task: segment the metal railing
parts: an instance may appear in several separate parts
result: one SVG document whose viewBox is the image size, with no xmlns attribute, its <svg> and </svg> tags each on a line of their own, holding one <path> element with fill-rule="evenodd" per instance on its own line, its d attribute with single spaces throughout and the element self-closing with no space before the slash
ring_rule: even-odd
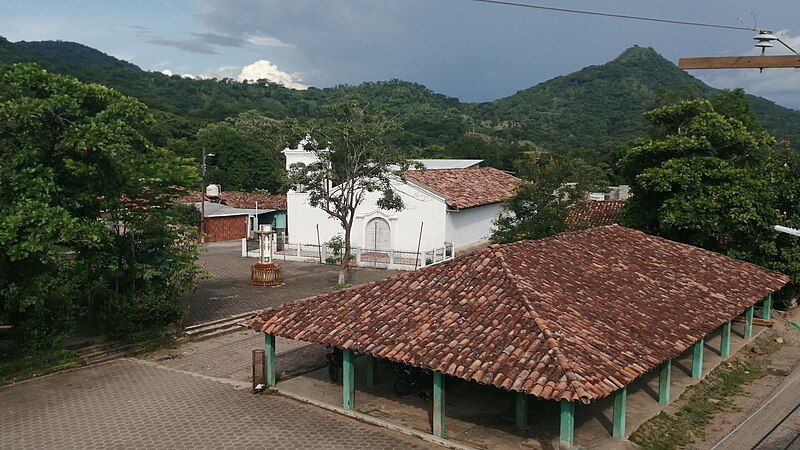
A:
<svg viewBox="0 0 800 450">
<path fill-rule="evenodd" d="M 351 251 L 354 266 L 406 270 L 412 270 L 452 259 L 454 256 L 453 243 L 445 243 L 442 247 L 420 252 L 353 247 Z M 324 264 L 340 264 L 342 253 L 337 254 L 329 245 L 294 243 L 289 242 L 287 236 L 276 236 L 274 259 L 323 263 Z M 258 257 L 258 241 L 252 242 L 248 239 L 243 239 L 243 256 Z"/>
</svg>

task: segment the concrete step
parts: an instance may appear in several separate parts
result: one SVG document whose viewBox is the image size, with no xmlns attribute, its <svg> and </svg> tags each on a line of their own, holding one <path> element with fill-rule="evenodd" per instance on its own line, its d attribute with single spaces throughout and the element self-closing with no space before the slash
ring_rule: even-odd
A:
<svg viewBox="0 0 800 450">
<path fill-rule="evenodd" d="M 185 327 L 185 331 L 188 332 L 203 328 L 211 327 L 211 326 L 228 323 L 235 320 L 241 321 L 246 318 L 258 312 L 258 310 L 252 311 L 229 316 L 219 319 L 198 324 L 196 324 Z"/>
<path fill-rule="evenodd" d="M 244 329 L 243 318 L 238 318 L 222 322 L 208 324 L 185 331 L 184 336 L 191 341 L 196 341 L 208 339 L 219 336 L 239 331 Z"/>
<path fill-rule="evenodd" d="M 237 332 L 246 329 L 242 324 L 237 323 L 231 326 L 220 328 L 215 330 L 200 334 L 189 337 L 190 341 L 199 341 L 213 338 Z"/>
</svg>

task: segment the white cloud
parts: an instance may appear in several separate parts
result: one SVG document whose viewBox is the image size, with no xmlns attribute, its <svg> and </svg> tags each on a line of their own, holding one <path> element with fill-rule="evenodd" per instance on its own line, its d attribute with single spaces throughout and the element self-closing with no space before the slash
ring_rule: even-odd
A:
<svg viewBox="0 0 800 450">
<path fill-rule="evenodd" d="M 251 64 L 243 67 L 236 81 L 246 82 L 244 81 L 256 81 L 261 79 L 265 79 L 271 82 L 279 84 L 292 89 L 304 90 L 309 87 L 301 83 L 294 77 L 290 74 L 282 71 L 276 66 L 267 60 L 259 60 Z"/>
<path fill-rule="evenodd" d="M 258 60 L 251 64 L 247 65 L 240 69 L 234 66 L 224 66 L 195 75 L 190 73 L 181 73 L 180 77 L 195 79 L 217 79 L 230 78 L 240 82 L 252 82 L 264 79 L 291 89 L 304 90 L 309 87 L 302 83 L 302 76 L 313 72 L 299 72 L 291 74 L 280 70 L 279 68 L 267 60 Z M 160 72 L 168 77 L 177 73 L 174 71 L 166 68 Z"/>
<path fill-rule="evenodd" d="M 279 39 L 273 37 L 257 35 L 251 35 L 245 39 L 245 40 L 256 46 L 281 47 L 295 48 L 294 46 Z"/>
<path fill-rule="evenodd" d="M 800 108 L 800 71 L 789 69 L 766 69 L 762 71 L 755 69 L 725 69 L 727 70 L 696 71 L 692 74 L 713 86 L 725 89 L 744 88 L 748 93 L 765 97 L 788 106 L 796 108 Z M 800 50 L 800 36 L 790 36 L 789 30 L 782 30 L 774 33 L 784 42 L 796 50 Z M 793 54 L 789 50 L 778 42 L 773 42 L 774 47 L 766 49 L 766 55 Z M 741 50 L 739 54 L 760 54 L 760 49 L 751 47 L 749 51 Z"/>
<path fill-rule="evenodd" d="M 216 69 L 202 73 L 197 77 L 203 79 L 213 79 L 234 78 L 238 71 L 238 67 L 230 66 L 223 66 Z"/>
</svg>

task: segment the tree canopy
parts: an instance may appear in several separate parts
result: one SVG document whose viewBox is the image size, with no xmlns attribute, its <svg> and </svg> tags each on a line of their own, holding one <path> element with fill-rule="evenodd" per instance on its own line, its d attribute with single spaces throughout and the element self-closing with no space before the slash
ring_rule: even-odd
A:
<svg viewBox="0 0 800 450">
<path fill-rule="evenodd" d="M 100 85 L 82 83 L 70 77 L 49 73 L 30 63 L 0 67 L 0 177 L 4 195 L 0 199 L 0 321 L 18 326 L 28 347 L 51 344 L 56 337 L 68 334 L 76 320 L 88 321 L 110 333 L 126 333 L 181 320 L 182 309 L 178 294 L 191 286 L 196 273 L 195 250 L 172 214 L 172 201 L 197 178 L 192 162 L 153 145 L 143 136 L 152 119 L 145 104 Z"/>
<path fill-rule="evenodd" d="M 329 118 L 315 122 L 306 131 L 309 137 L 301 142 L 305 149 L 315 152 L 317 161 L 309 165 L 295 164 L 290 169 L 290 182 L 296 186 L 301 186 L 308 196 L 308 201 L 311 206 L 320 208 L 339 221 L 344 231 L 344 249 L 338 281 L 339 286 L 345 284 L 351 253 L 351 232 L 356 211 L 370 192 L 380 192 L 379 207 L 386 210 L 400 210 L 404 206 L 401 198 L 391 185 L 391 176 L 399 174 L 409 166 L 401 154 L 385 149 L 385 137 L 398 126 L 396 122 L 378 113 L 368 113 L 356 100 L 331 105 L 328 109 Z"/>
<path fill-rule="evenodd" d="M 590 163 L 578 156 L 569 155 L 561 156 L 542 151 L 533 151 L 517 162 L 517 175 L 525 181 L 520 186 L 516 195 L 506 202 L 504 209 L 497 221 L 492 240 L 496 242 L 511 242 L 523 239 L 535 239 L 552 235 L 566 230 L 566 220 L 570 209 L 581 205 L 589 192 L 604 192 L 607 188 L 607 175 L 602 167 Z"/>
<path fill-rule="evenodd" d="M 737 92 L 732 94 L 717 104 L 703 100 L 689 100 L 657 109 L 646 114 L 654 129 L 654 138 L 636 141 L 620 162 L 622 172 L 630 179 L 632 196 L 623 209 L 624 223 L 649 233 L 698 246 L 784 272 L 796 279 L 800 274 L 800 239 L 779 235 L 771 228 L 776 224 L 796 227 L 800 225 L 797 172 L 800 168 L 800 159 L 796 151 L 783 147 L 775 147 L 775 140 L 752 119 L 752 111 Z"/>
</svg>

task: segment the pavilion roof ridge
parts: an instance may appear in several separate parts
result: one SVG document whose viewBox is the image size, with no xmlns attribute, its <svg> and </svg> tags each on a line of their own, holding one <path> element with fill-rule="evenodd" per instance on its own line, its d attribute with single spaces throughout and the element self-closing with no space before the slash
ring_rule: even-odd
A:
<svg viewBox="0 0 800 450">
<path fill-rule="evenodd" d="M 525 241 L 518 241 L 504 246 L 494 245 L 490 246 L 490 250 L 501 266 L 513 292 L 512 296 L 522 303 L 526 310 L 526 317 L 531 319 L 544 336 L 544 341 L 554 356 L 572 391 L 572 399 L 578 399 L 587 404 L 591 397 L 580 384 L 581 377 L 559 344 L 558 334 L 552 331 L 545 320 L 538 314 L 528 296 L 519 286 L 519 276 L 513 273 L 503 255 L 503 250 Z"/>
</svg>

